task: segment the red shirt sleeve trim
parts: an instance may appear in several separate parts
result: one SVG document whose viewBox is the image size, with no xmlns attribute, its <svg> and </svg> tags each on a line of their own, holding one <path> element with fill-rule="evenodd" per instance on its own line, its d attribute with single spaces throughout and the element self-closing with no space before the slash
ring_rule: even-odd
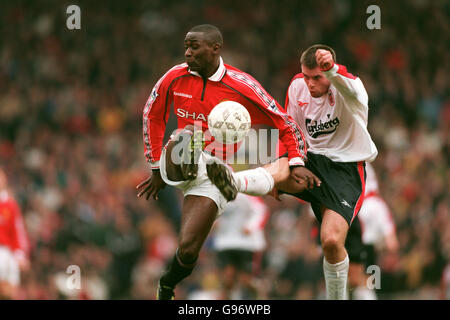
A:
<svg viewBox="0 0 450 320">
<path fill-rule="evenodd" d="M 345 66 L 341 65 L 338 64 L 338 68 L 339 66 L 337 73 L 348 78 L 353 79 L 353 80 L 357 78 L 357 77 L 352 74 L 348 72 Z"/>
</svg>

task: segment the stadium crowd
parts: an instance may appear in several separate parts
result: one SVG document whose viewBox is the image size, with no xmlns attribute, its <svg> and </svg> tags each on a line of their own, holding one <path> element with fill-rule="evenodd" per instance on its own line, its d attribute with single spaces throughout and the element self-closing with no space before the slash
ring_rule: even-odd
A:
<svg viewBox="0 0 450 320">
<path fill-rule="evenodd" d="M 81 1 L 81 30 L 67 30 L 66 3 L 9 1 L 0 3 L 0 161 L 22 210 L 31 244 L 31 268 L 23 273 L 18 299 L 153 299 L 164 262 L 173 256 L 179 224 L 181 193 L 168 187 L 162 192 L 159 202 L 136 198 L 135 186 L 150 172 L 144 158 L 142 136 L 142 110 L 153 86 L 168 67 L 183 61 L 183 41 L 186 30 L 199 23 L 212 23 L 224 33 L 224 60 L 253 75 L 282 104 L 291 77 L 300 71 L 299 53 L 313 43 L 325 43 L 335 49 L 338 61 L 363 80 L 369 95 L 369 130 L 379 150 L 374 166 L 379 179 L 381 193 L 390 207 L 397 227 L 400 249 L 397 255 L 380 255 L 379 263 L 382 271 L 380 297 L 388 299 L 450 299 L 450 283 L 443 282 L 443 273 L 450 260 L 450 172 L 448 168 L 450 156 L 449 26 L 450 4 L 444 1 L 381 2 L 381 30 L 369 30 L 366 25 L 368 1 L 228 1 L 224 4 L 200 0 L 180 1 L 159 0 L 107 3 Z M 287 197 L 282 203 L 265 196 L 271 212 L 266 228 L 268 244 L 259 281 L 257 299 L 324 299 L 322 253 L 317 240 L 317 225 L 307 206 Z M 194 273 L 176 289 L 176 298 L 220 298 L 220 280 L 212 234 L 205 245 Z M 82 290 L 67 290 L 66 270 L 72 264 L 81 268 Z M 173 115 L 168 126 L 176 128 Z"/>
</svg>

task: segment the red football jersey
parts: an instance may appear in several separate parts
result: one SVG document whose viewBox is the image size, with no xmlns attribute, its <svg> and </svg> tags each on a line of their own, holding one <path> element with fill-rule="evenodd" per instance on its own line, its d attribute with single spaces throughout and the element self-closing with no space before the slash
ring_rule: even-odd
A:
<svg viewBox="0 0 450 320">
<path fill-rule="evenodd" d="M 0 191 L 0 246 L 7 246 L 11 251 L 15 252 L 19 251 L 27 256 L 29 252 L 29 242 L 27 234 L 25 230 L 24 224 L 19 206 L 13 198 L 9 195 L 7 191 Z"/>
<path fill-rule="evenodd" d="M 306 158 L 306 146 L 304 137 L 298 125 L 284 112 L 282 108 L 264 89 L 254 78 L 238 69 L 226 64 L 220 58 L 220 65 L 217 71 L 209 79 L 204 79 L 196 72 L 190 71 L 186 63 L 174 66 L 157 82 L 150 95 L 143 111 L 143 135 L 146 159 L 151 165 L 152 169 L 158 168 L 162 149 L 165 130 L 169 115 L 171 103 L 173 103 L 178 122 L 178 128 L 183 128 L 187 125 L 193 125 L 194 121 L 201 122 L 203 131 L 208 130 L 207 118 L 211 110 L 220 102 L 226 100 L 236 101 L 246 107 L 250 114 L 252 124 L 264 124 L 279 130 L 280 140 L 288 147 L 289 165 L 303 165 Z"/>
</svg>

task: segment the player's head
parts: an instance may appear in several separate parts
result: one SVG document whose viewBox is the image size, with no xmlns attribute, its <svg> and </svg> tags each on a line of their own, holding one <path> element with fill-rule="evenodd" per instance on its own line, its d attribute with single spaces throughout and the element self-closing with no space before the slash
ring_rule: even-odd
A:
<svg viewBox="0 0 450 320">
<path fill-rule="evenodd" d="M 336 62 L 336 56 L 334 51 L 331 47 L 321 44 L 317 44 L 310 47 L 303 52 L 301 56 L 300 60 L 302 71 L 304 78 L 309 90 L 310 94 L 314 97 L 320 97 L 327 93 L 330 85 L 329 81 L 320 70 L 316 60 L 316 51 L 319 49 L 323 49 L 331 52 L 334 61 Z"/>
<path fill-rule="evenodd" d="M 184 41 L 185 49 L 185 58 L 190 70 L 199 72 L 203 76 L 208 77 L 212 75 L 218 67 L 220 51 L 223 44 L 223 38 L 221 33 L 217 27 L 208 24 L 204 24 L 193 27 L 187 34 Z"/>
</svg>

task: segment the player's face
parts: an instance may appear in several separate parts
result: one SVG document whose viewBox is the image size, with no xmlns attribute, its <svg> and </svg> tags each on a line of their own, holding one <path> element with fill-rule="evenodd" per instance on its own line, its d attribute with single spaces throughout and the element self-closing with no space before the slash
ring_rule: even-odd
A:
<svg viewBox="0 0 450 320">
<path fill-rule="evenodd" d="M 189 32 L 186 36 L 184 41 L 185 53 L 185 59 L 190 69 L 204 75 L 214 66 L 215 60 L 215 56 L 214 47 L 206 41 L 202 32 Z"/>
<path fill-rule="evenodd" d="M 301 65 L 302 72 L 309 91 L 311 95 L 315 98 L 321 97 L 327 93 L 330 85 L 330 82 L 324 75 L 320 70 L 319 67 L 313 68 L 315 69 L 310 69 L 304 65 Z"/>
</svg>

